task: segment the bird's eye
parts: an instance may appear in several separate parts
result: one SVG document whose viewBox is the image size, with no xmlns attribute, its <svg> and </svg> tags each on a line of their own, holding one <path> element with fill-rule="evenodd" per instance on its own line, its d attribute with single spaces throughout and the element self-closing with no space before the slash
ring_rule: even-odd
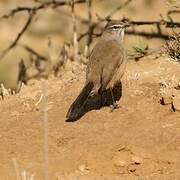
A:
<svg viewBox="0 0 180 180">
<path fill-rule="evenodd" d="M 116 25 L 112 27 L 114 28 L 112 29 L 118 29 L 120 27 Z"/>
</svg>

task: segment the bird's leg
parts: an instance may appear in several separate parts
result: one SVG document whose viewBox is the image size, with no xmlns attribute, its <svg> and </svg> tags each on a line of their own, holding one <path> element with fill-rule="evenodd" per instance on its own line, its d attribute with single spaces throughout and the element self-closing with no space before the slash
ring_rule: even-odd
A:
<svg viewBox="0 0 180 180">
<path fill-rule="evenodd" d="M 97 96 L 98 100 L 98 104 L 99 110 L 103 105 L 103 93 L 100 91 L 98 91 Z"/>
<path fill-rule="evenodd" d="M 115 101 L 113 91 L 111 87 L 110 90 L 113 104 L 111 106 L 110 104 L 111 112 L 115 109 L 118 109 L 119 107 L 118 103 Z"/>
</svg>

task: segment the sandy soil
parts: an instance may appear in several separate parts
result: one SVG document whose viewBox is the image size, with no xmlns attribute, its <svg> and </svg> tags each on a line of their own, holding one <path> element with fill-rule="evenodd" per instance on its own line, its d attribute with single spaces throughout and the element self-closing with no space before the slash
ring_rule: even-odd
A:
<svg viewBox="0 0 180 180">
<path fill-rule="evenodd" d="M 111 112 L 109 107 L 104 107 L 99 110 L 93 110 L 85 114 L 82 118 L 75 122 L 65 122 L 65 115 L 69 106 L 78 94 L 83 85 L 84 79 L 84 73 L 66 73 L 60 78 L 50 78 L 48 82 L 48 101 L 49 131 L 49 173 L 50 179 L 72 180 L 115 179 L 119 180 L 124 179 L 128 180 L 133 179 L 173 180 L 180 179 L 180 160 L 179 156 L 180 150 L 180 120 L 180 113 L 172 111 L 170 105 L 162 106 L 159 102 L 161 96 L 159 95 L 160 87 L 160 82 L 171 80 L 173 75 L 178 78 L 180 65 L 178 63 L 170 62 L 164 57 L 155 60 L 150 58 L 145 58 L 139 62 L 129 61 L 126 73 L 123 78 L 123 94 L 120 102 L 121 108 Z M 20 94 L 6 98 L 4 101 L 0 101 L 0 110 L 1 114 L 0 119 L 0 179 L 7 180 L 12 180 L 16 179 L 15 169 L 13 163 L 13 158 L 17 161 L 20 171 L 24 170 L 31 174 L 35 174 L 34 179 L 44 179 L 43 174 L 44 163 L 43 152 L 43 115 L 41 103 L 36 106 L 41 94 L 41 81 L 33 81 L 30 85 L 23 88 Z"/>
</svg>

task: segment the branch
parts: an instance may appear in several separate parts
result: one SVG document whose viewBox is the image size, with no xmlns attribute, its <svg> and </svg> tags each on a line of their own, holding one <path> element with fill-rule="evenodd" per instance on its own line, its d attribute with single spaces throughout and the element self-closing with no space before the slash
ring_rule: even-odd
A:
<svg viewBox="0 0 180 180">
<path fill-rule="evenodd" d="M 88 22 L 89 20 L 88 25 L 88 33 L 87 46 L 89 50 L 89 47 L 92 41 L 92 36 L 94 28 L 93 29 L 94 26 L 92 24 L 92 13 L 91 15 L 92 1 L 91 0 L 87 0 L 88 12 Z"/>
<path fill-rule="evenodd" d="M 172 22 L 173 22 L 173 20 L 171 16 L 173 14 L 175 14 L 180 13 L 180 10 L 169 10 L 166 14 L 167 18 Z"/>
<path fill-rule="evenodd" d="M 130 31 L 126 31 L 126 34 L 138 36 L 142 36 L 148 38 L 158 38 L 166 40 L 170 39 L 168 38 L 170 37 L 166 34 L 164 34 L 156 32 L 145 32 L 141 31 L 129 30 Z"/>
<path fill-rule="evenodd" d="M 8 17 L 13 17 L 16 13 L 23 12 L 28 12 L 28 18 L 25 24 L 21 30 L 18 34 L 14 41 L 0 54 L 0 60 L 7 54 L 9 50 L 10 50 L 14 47 L 15 47 L 18 42 L 23 34 L 24 34 L 30 24 L 31 23 L 34 16 L 36 12 L 42 9 L 48 8 L 49 7 L 56 8 L 60 6 L 67 5 L 68 3 L 67 1 L 63 1 L 59 2 L 55 0 L 53 0 L 49 2 L 41 3 L 40 5 L 32 7 L 25 6 L 23 7 L 18 7 L 14 9 L 13 9 L 7 14 L 0 17 L 0 20 L 10 18 Z M 80 3 L 84 3 L 87 1 L 85 0 L 74 0 L 74 4 Z M 71 4 L 69 1 L 69 5 Z"/>
<path fill-rule="evenodd" d="M 47 61 L 48 59 L 42 55 L 37 52 L 33 49 L 27 45 L 21 44 L 17 44 L 22 47 L 27 51 L 33 55 L 37 57 L 36 58 L 43 61 Z"/>
<path fill-rule="evenodd" d="M 176 13 L 180 13 L 180 10 L 171 10 L 167 12 L 167 15 L 175 14 Z"/>
<path fill-rule="evenodd" d="M 21 30 L 18 34 L 14 41 L 2 52 L 0 56 L 0 60 L 7 54 L 9 50 L 10 50 L 14 47 L 15 47 L 18 42 L 22 36 L 25 32 L 32 21 L 33 17 L 34 17 L 35 13 L 34 11 L 29 11 L 28 16 L 28 18 L 25 24 Z"/>
<path fill-rule="evenodd" d="M 61 14 L 62 15 L 64 15 L 69 18 L 72 18 L 72 14 L 62 9 L 55 9 L 56 11 L 57 12 Z M 89 22 L 90 21 L 80 16 L 76 15 L 75 14 L 75 19 L 79 21 L 84 24 L 88 24 Z"/>
<path fill-rule="evenodd" d="M 149 38 L 151 37 L 156 38 L 168 39 L 168 35 L 167 34 L 163 34 L 160 27 L 163 26 L 165 26 L 167 28 L 179 28 L 180 26 L 180 22 L 168 21 L 163 19 L 159 21 L 135 21 L 125 18 L 123 18 L 122 21 L 128 21 L 130 25 L 135 26 L 149 25 L 153 25 L 157 26 L 158 32 L 139 32 L 134 30 L 128 31 L 127 30 L 127 34 L 143 36 Z M 95 28 L 99 28 L 102 29 L 102 27 L 100 27 L 99 22 L 97 23 L 93 23 L 92 28 L 92 34 L 96 36 L 96 37 L 100 35 L 102 34 L 95 34 L 94 31 Z M 79 41 L 83 38 L 88 35 L 88 31 L 82 34 L 78 37 L 78 41 Z M 104 19 L 100 19 L 101 22 Z M 104 20 L 105 22 L 105 19 Z"/>
<path fill-rule="evenodd" d="M 10 17 L 14 16 L 16 13 L 25 11 L 28 12 L 32 11 L 33 9 L 34 8 L 26 7 L 18 7 L 14 9 L 13 9 L 7 14 L 4 15 L 0 17 L 0 20 L 4 19 L 8 19 Z"/>
<path fill-rule="evenodd" d="M 128 30 L 127 29 L 126 34 L 130 35 L 141 36 L 148 38 L 158 38 L 168 40 L 169 38 L 170 37 L 166 34 L 159 34 L 155 32 L 148 32 L 140 31 L 132 30 Z M 97 37 L 101 36 L 102 33 L 95 33 L 93 34 L 96 38 Z"/>
<path fill-rule="evenodd" d="M 163 19 L 159 21 L 130 21 L 128 22 L 132 25 L 156 25 L 161 26 L 162 25 L 166 27 L 167 28 L 179 28 L 180 26 L 180 22 L 168 21 Z"/>
<path fill-rule="evenodd" d="M 167 40 L 169 39 L 169 35 L 160 33 L 158 32 L 148 32 L 140 31 L 132 30 L 128 30 L 127 29 L 126 34 L 130 35 L 141 36 L 148 38 L 157 38 Z M 78 37 L 78 41 L 82 41 L 80 40 L 82 39 L 86 36 L 88 35 L 88 31 L 82 34 Z M 102 35 L 102 31 L 101 33 L 95 33 L 91 34 L 95 37 L 98 37 Z"/>
<path fill-rule="evenodd" d="M 18 7 L 13 9 L 7 14 L 0 17 L 0 20 L 5 19 L 6 19 L 13 16 L 17 13 L 25 11 L 26 12 L 32 12 L 30 11 L 36 12 L 43 9 L 51 7 L 52 8 L 56 8 L 60 6 L 68 5 L 69 4 L 70 6 L 70 2 L 66 1 L 67 0 L 62 1 L 58 2 L 60 1 L 53 0 L 49 2 L 42 3 L 39 5 L 31 7 L 27 6 Z M 74 3 L 77 4 L 84 3 L 87 1 L 85 0 L 76 0 Z"/>
<path fill-rule="evenodd" d="M 73 58 L 75 59 L 78 53 L 78 48 L 77 33 L 77 27 L 75 15 L 75 0 L 71 0 L 71 4 L 70 2 L 71 8 L 72 17 L 73 31 Z"/>
<path fill-rule="evenodd" d="M 132 0 L 128 0 L 126 1 L 122 4 L 120 5 L 115 9 L 107 16 L 106 15 L 105 19 L 110 19 L 115 13 L 128 5 Z"/>
</svg>

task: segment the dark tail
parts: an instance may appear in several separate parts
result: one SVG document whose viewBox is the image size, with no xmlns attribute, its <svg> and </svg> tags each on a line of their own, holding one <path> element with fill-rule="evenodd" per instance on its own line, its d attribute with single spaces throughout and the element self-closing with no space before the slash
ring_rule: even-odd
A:
<svg viewBox="0 0 180 180">
<path fill-rule="evenodd" d="M 69 109 L 66 116 L 67 120 L 67 121 L 71 121 L 75 120 L 80 117 L 82 112 L 81 112 L 89 95 L 91 91 L 93 88 L 93 84 L 92 82 L 88 82 L 90 83 L 86 84 L 82 90 L 79 95 L 76 99 L 72 104 Z"/>
</svg>

